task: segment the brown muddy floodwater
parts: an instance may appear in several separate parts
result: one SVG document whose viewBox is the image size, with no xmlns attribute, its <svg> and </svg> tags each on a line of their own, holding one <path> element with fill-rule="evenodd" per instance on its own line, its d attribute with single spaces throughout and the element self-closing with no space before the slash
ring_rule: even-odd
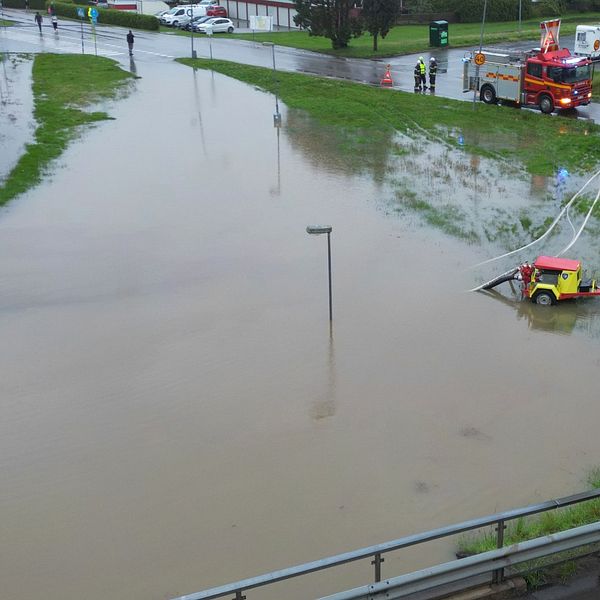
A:
<svg viewBox="0 0 600 600">
<path fill-rule="evenodd" d="M 66 600 L 164 599 L 450 523 L 582 490 L 587 469 L 600 463 L 598 385 L 598 303 L 540 310 L 509 298 L 463 292 L 497 270 L 470 271 L 466 267 L 500 252 L 483 242 L 471 244 L 424 227 L 416 212 L 397 212 L 394 182 L 412 171 L 373 173 L 342 157 L 319 126 L 284 110 L 281 135 L 272 127 L 273 98 L 226 77 L 173 64 L 140 64 L 137 92 L 107 109 L 116 118 L 86 132 L 59 161 L 49 181 L 0 211 L 0 383 L 2 406 L 0 425 L 0 597 L 12 600 Z M 250 598 L 308 599 L 367 582 L 372 569 L 366 562 L 296 584 L 246 594 Z M 388 576 L 451 558 L 454 546 L 448 541 L 387 558 L 382 571 Z M 305 226 L 317 223 L 333 225 L 334 329 L 330 340 L 327 315 L 326 239 L 306 235 Z"/>
</svg>

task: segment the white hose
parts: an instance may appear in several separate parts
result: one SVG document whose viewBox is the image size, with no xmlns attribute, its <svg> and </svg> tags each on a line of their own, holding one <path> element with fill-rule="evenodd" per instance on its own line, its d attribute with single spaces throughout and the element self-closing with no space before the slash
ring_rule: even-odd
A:
<svg viewBox="0 0 600 600">
<path fill-rule="evenodd" d="M 592 213 L 594 208 L 600 197 L 600 187 L 598 192 L 578 232 L 567 246 L 556 255 L 560 256 L 563 254 L 573 246 L 583 231 Z"/>
<path fill-rule="evenodd" d="M 473 268 L 481 266 L 512 255 L 522 251 L 534 245 L 543 239 L 552 231 L 563 215 L 573 203 L 578 196 L 582 193 L 592 180 L 593 181 L 600 173 L 600 169 L 579 189 L 567 204 L 563 208 L 545 233 L 538 238 L 526 245 L 517 249 L 487 260 L 481 262 L 473 266 Z"/>
</svg>

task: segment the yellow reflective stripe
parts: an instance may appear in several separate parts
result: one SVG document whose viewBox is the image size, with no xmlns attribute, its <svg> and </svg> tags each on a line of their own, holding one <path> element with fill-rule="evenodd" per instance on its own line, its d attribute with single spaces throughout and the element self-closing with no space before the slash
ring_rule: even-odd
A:
<svg viewBox="0 0 600 600">
<path fill-rule="evenodd" d="M 542 85 L 546 85 L 551 87 L 555 87 L 561 89 L 566 89 L 570 90 L 572 86 L 562 84 L 558 84 L 553 82 L 545 81 L 540 82 L 540 81 L 525 77 L 525 81 L 527 82 Z"/>
</svg>

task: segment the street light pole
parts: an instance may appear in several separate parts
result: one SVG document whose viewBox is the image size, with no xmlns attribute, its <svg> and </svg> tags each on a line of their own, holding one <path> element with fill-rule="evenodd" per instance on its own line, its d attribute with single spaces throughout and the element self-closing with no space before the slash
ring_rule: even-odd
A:
<svg viewBox="0 0 600 600">
<path fill-rule="evenodd" d="M 331 253 L 330 235 L 332 231 L 332 226 L 307 226 L 306 230 L 308 234 L 314 235 L 327 234 L 328 258 L 328 281 L 329 303 L 329 315 L 330 325 L 332 322 L 332 276 Z"/>
<path fill-rule="evenodd" d="M 270 42 L 263 42 L 263 46 L 270 46 L 272 50 L 273 79 L 273 85 L 275 93 L 275 105 L 276 111 L 274 115 L 274 127 L 281 127 L 281 116 L 279 111 L 278 100 L 278 83 L 276 73 L 275 51 L 275 47 L 274 43 Z"/>
<path fill-rule="evenodd" d="M 483 53 L 482 52 L 483 39 L 485 19 L 486 15 L 487 4 L 487 0 L 484 0 L 484 4 L 482 20 L 480 36 L 479 54 Z M 476 64 L 476 69 L 475 78 L 476 80 L 474 88 L 473 105 L 473 109 L 475 109 L 476 103 L 476 99 L 477 93 L 479 89 L 479 82 L 480 66 Z"/>
</svg>

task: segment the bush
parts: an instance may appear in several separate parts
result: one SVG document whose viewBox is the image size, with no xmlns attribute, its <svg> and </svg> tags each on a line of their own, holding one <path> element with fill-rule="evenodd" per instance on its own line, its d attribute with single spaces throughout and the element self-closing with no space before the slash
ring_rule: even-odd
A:
<svg viewBox="0 0 600 600">
<path fill-rule="evenodd" d="M 118 25 L 127 28 L 131 28 L 149 30 L 159 30 L 159 21 L 154 16 L 148 15 L 142 15 L 135 13 L 113 9 L 106 9 L 98 8 L 98 23 L 105 24 Z M 63 16 L 69 18 L 78 19 L 77 11 L 79 6 L 71 2 L 53 2 L 47 1 L 46 6 L 53 4 L 57 15 Z M 81 3 L 86 10 L 86 20 L 87 18 L 87 9 L 89 5 Z M 8 0 L 11 1 L 21 1 L 19 0 Z"/>
</svg>

